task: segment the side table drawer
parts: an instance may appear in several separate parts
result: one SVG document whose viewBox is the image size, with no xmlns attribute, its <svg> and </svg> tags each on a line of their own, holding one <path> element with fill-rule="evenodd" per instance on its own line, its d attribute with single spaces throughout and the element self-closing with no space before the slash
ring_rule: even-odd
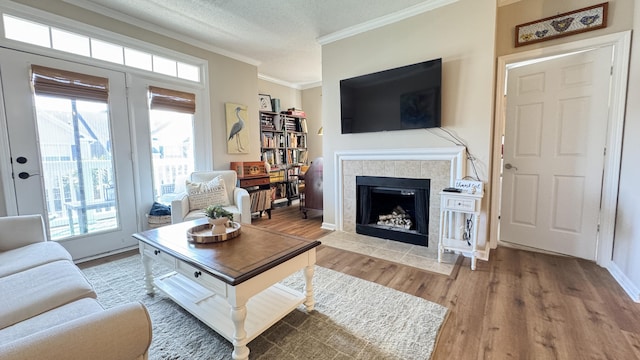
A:
<svg viewBox="0 0 640 360">
<path fill-rule="evenodd" d="M 267 175 L 266 177 L 251 179 L 241 179 L 240 182 L 240 187 L 246 187 L 262 185 L 266 185 L 270 184 L 270 179 Z"/>
<path fill-rule="evenodd" d="M 203 286 L 209 290 L 214 292 L 219 295 L 226 297 L 226 287 L 224 282 L 186 263 L 181 261 L 177 261 L 177 265 L 176 270 L 183 275 L 189 279 Z"/>
<path fill-rule="evenodd" d="M 465 199 L 453 197 L 446 197 L 442 200 L 444 201 L 443 208 L 448 210 L 452 210 L 467 211 L 471 212 L 475 211 L 475 205 L 476 201 L 472 199 Z"/>
</svg>

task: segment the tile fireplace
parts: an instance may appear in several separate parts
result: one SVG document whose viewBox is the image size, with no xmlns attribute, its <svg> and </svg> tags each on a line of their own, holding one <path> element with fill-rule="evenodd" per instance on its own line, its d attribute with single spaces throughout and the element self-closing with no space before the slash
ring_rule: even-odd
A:
<svg viewBox="0 0 640 360">
<path fill-rule="evenodd" d="M 356 182 L 357 176 L 386 177 L 391 177 L 412 179 L 429 180 L 429 195 L 428 212 L 429 216 L 427 233 L 432 245 L 437 243 L 439 228 L 439 216 L 440 198 L 437 194 L 444 188 L 453 185 L 455 179 L 465 177 L 465 151 L 463 147 L 455 147 L 399 149 L 379 149 L 342 151 L 335 154 L 334 161 L 335 171 L 337 177 L 335 205 L 336 223 L 337 230 L 346 232 L 356 233 L 357 217 L 357 196 L 358 192 Z"/>
<path fill-rule="evenodd" d="M 389 177 L 357 176 L 356 181 L 357 192 L 356 197 L 356 233 L 386 239 L 417 245 L 428 246 L 429 205 L 430 179 L 420 179 Z"/>
</svg>

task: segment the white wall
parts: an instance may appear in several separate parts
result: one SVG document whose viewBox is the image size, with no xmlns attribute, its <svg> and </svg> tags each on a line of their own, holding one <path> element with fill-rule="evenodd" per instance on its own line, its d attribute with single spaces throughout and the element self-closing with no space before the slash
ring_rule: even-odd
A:
<svg viewBox="0 0 640 360">
<path fill-rule="evenodd" d="M 318 131 L 322 125 L 322 87 L 314 87 L 302 91 L 302 99 L 303 109 L 307 115 L 308 135 L 307 144 L 309 156 L 309 160 L 311 161 L 323 155 L 322 146 L 322 142 L 323 136 L 318 135 Z"/>
<path fill-rule="evenodd" d="M 408 130 L 379 133 L 354 134 L 342 135 L 340 129 L 340 104 L 339 81 L 346 78 L 437 58 L 443 58 L 442 109 L 442 126 L 452 131 L 466 141 L 469 149 L 478 159 L 477 166 L 481 179 L 487 183 L 491 149 L 494 70 L 494 49 L 496 5 L 495 0 L 462 0 L 456 3 L 377 29 L 345 39 L 324 45 L 322 49 L 323 77 L 323 99 L 322 106 L 324 131 L 323 142 L 324 170 L 324 223 L 336 225 L 334 152 L 345 150 L 351 150 L 444 147 L 454 145 L 438 136 L 447 136 L 440 130 Z M 480 231 L 486 238 L 486 229 Z"/>
</svg>

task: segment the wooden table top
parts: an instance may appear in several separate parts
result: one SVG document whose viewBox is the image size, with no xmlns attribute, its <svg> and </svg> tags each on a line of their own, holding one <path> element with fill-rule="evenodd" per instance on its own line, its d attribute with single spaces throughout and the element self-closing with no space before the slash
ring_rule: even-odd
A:
<svg viewBox="0 0 640 360">
<path fill-rule="evenodd" d="M 241 232 L 239 236 L 230 240 L 216 243 L 202 244 L 188 241 L 186 233 L 191 227 L 207 223 L 207 218 L 195 220 L 161 227 L 134 234 L 133 237 L 192 265 L 233 286 L 237 285 L 300 254 L 320 245 L 319 241 L 306 239 L 246 224 L 241 224 Z"/>
</svg>

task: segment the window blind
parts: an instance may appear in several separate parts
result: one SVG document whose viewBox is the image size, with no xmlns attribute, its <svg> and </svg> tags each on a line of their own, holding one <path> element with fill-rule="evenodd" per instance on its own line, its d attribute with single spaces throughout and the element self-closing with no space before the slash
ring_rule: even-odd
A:
<svg viewBox="0 0 640 360">
<path fill-rule="evenodd" d="M 106 78 L 73 72 L 36 65 L 31 65 L 31 79 L 34 92 L 39 95 L 45 95 L 95 101 L 107 102 L 109 90 L 109 80 Z"/>
<path fill-rule="evenodd" d="M 195 114 L 195 94 L 151 86 L 149 86 L 150 102 L 150 108 L 158 110 L 166 110 L 184 113 Z"/>
</svg>

